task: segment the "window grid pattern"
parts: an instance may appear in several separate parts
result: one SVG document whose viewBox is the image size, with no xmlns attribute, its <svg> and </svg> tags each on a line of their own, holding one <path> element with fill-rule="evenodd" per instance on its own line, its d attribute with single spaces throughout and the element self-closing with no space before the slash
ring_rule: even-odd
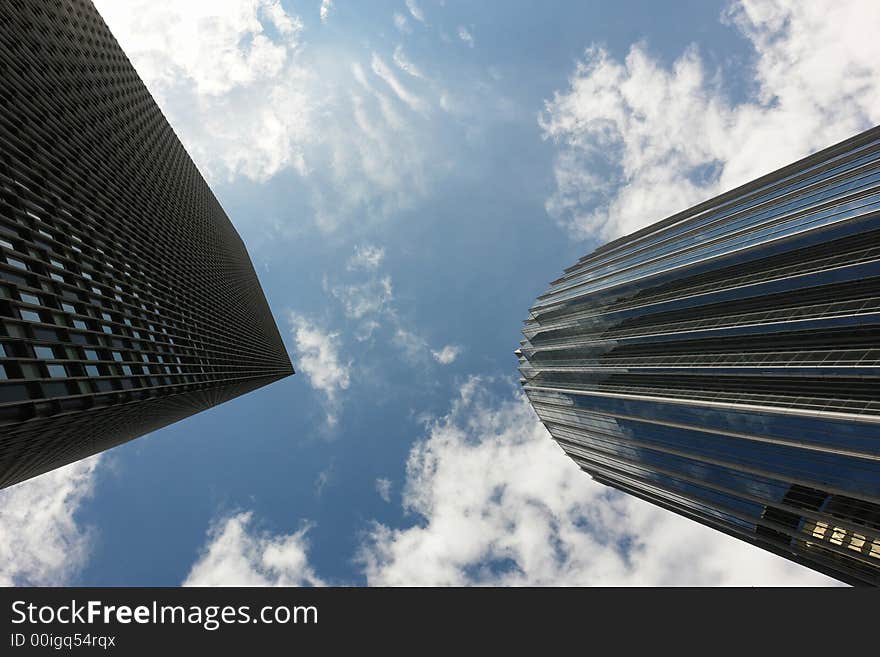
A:
<svg viewBox="0 0 880 657">
<path fill-rule="evenodd" d="M 0 175 L 0 345 L 0 488 L 143 434 L 292 373 L 290 361 L 243 242 L 97 11 L 88 0 L 48 3 L 35 0 L 11 0 L 0 13 Z"/>
<path fill-rule="evenodd" d="M 565 452 L 595 479 L 848 582 L 880 586 L 880 295 L 880 126 L 594 251 L 566 270 L 531 307 L 518 353 L 522 385 L 539 417 Z"/>
</svg>

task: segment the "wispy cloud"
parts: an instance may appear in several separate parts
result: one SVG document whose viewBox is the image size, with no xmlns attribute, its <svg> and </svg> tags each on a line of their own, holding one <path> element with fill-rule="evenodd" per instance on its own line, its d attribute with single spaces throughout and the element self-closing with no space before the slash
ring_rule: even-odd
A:
<svg viewBox="0 0 880 657">
<path fill-rule="evenodd" d="M 386 502 L 391 502 L 391 491 L 392 483 L 390 479 L 384 478 L 376 478 L 375 485 L 378 495 Z"/>
<path fill-rule="evenodd" d="M 319 11 L 320 18 L 321 22 L 326 24 L 328 20 L 330 12 L 333 8 L 333 0 L 322 0 Z"/>
<path fill-rule="evenodd" d="M 383 219 L 411 206 L 429 192 L 429 182 L 448 169 L 437 151 L 442 145 L 424 125 L 432 100 L 412 93 L 380 58 L 364 67 L 357 56 L 347 65 L 333 66 L 303 37 L 303 22 L 277 0 L 248 0 L 244 2 L 178 2 L 174 0 L 97 0 L 98 8 L 203 174 L 211 181 L 245 178 L 261 183 L 283 172 L 292 172 L 305 183 L 315 223 L 328 233 L 352 221 Z M 284 237 L 292 231 L 284 221 L 273 221 L 265 231 Z"/>
<path fill-rule="evenodd" d="M 414 77 L 421 78 L 425 77 L 421 70 L 407 58 L 401 45 L 399 45 L 394 49 L 393 59 L 394 63 L 403 71 Z"/>
<path fill-rule="evenodd" d="M 396 28 L 401 32 L 405 34 L 409 34 L 413 31 L 407 20 L 406 16 L 400 13 L 394 13 L 393 17 L 393 21 Z"/>
<path fill-rule="evenodd" d="M 379 78 L 383 80 L 401 101 L 414 111 L 419 112 L 424 112 L 428 110 L 428 104 L 422 99 L 408 90 L 398 79 L 393 72 L 376 53 L 372 54 L 371 67 L 373 71 Z"/>
<path fill-rule="evenodd" d="M 347 263 L 347 269 L 351 271 L 360 269 L 367 270 L 375 270 L 380 267 L 385 255 L 384 248 L 371 245 L 356 245 L 354 255 L 350 257 Z"/>
<path fill-rule="evenodd" d="M 77 521 L 76 514 L 93 492 L 97 465 L 102 457 L 95 456 L 76 462 L 0 491 L 0 586 L 64 586 L 84 566 L 91 555 L 94 535 L 91 529 L 83 526 Z"/>
<path fill-rule="evenodd" d="M 334 466 L 332 464 L 319 473 L 315 481 L 315 496 L 319 497 L 322 495 L 325 488 L 332 479 L 333 477 Z"/>
<path fill-rule="evenodd" d="M 240 512 L 227 518 L 218 520 L 208 531 L 207 541 L 200 555 L 183 582 L 182 586 L 319 586 L 324 584 L 309 564 L 307 533 L 311 527 L 307 524 L 293 534 L 273 534 L 255 529 L 252 512 Z"/>
<path fill-rule="evenodd" d="M 432 357 L 439 363 L 443 365 L 448 365 L 455 361 L 461 350 L 459 346 L 453 345 L 446 345 L 440 351 L 434 350 L 431 351 Z"/>
<path fill-rule="evenodd" d="M 721 71 L 708 71 L 696 47 L 689 48 L 669 67 L 652 57 L 642 45 L 633 45 L 624 61 L 618 61 L 601 47 L 591 47 L 569 80 L 569 87 L 547 102 L 540 123 L 544 136 L 560 145 L 555 164 L 556 190 L 546 203 L 547 211 L 578 238 L 608 239 L 630 232 L 880 122 L 880 41 L 874 37 L 873 28 L 880 23 L 880 4 L 871 0 L 842 2 L 820 1 L 805 3 L 743 1 L 732 3 L 724 16 L 753 46 L 755 54 L 753 75 L 758 92 L 745 102 L 731 103 Z"/>
<path fill-rule="evenodd" d="M 461 41 L 465 42 L 469 47 L 473 48 L 475 44 L 474 38 L 471 32 L 467 27 L 463 26 L 458 26 L 457 33 Z"/>
<path fill-rule="evenodd" d="M 405 4 L 413 18 L 420 22 L 425 23 L 425 18 L 424 14 L 422 10 L 416 2 L 416 0 L 406 0 Z"/>
<path fill-rule="evenodd" d="M 421 336 L 411 331 L 398 327 L 395 331 L 392 340 L 395 345 L 400 349 L 406 360 L 413 364 L 423 362 L 430 351 L 430 348 L 426 340 Z"/>
<path fill-rule="evenodd" d="M 403 495 L 404 509 L 416 516 L 412 523 L 399 529 L 375 523 L 358 558 L 371 585 L 808 585 L 835 584 L 829 578 L 630 496 L 595 483 L 564 455 L 535 416 L 522 393 L 501 400 L 489 394 L 487 382 L 473 377 L 461 387 L 449 413 L 428 424 L 427 436 L 411 449 Z"/>
<path fill-rule="evenodd" d="M 338 394 L 349 387 L 351 364 L 342 361 L 339 354 L 338 334 L 327 331 L 315 323 L 295 313 L 290 313 L 289 318 L 295 345 L 294 359 L 300 372 L 305 375 L 311 387 L 323 394 L 327 412 L 327 423 L 332 426 L 337 423 L 337 413 L 339 405 Z"/>
<path fill-rule="evenodd" d="M 390 308 L 393 298 L 391 276 L 385 276 L 381 278 L 375 278 L 359 283 L 334 285 L 330 290 L 331 294 L 342 303 L 346 316 L 352 319 L 361 319 L 368 315 L 379 314 Z"/>
</svg>

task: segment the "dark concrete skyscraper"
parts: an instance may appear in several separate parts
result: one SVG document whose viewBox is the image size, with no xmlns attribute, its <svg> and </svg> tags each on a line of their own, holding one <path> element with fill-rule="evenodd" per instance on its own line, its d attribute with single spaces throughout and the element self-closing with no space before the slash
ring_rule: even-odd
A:
<svg viewBox="0 0 880 657">
<path fill-rule="evenodd" d="M 241 239 L 95 8 L 86 0 L 9 0 L 0 7 L 0 364 L 0 488 L 121 443 L 294 373 L 287 353 Z"/>
<path fill-rule="evenodd" d="M 537 413 L 559 444 L 592 478 L 852 584 L 880 584 L 880 128 L 876 128 L 602 247 L 570 267 L 531 308 L 519 353 L 523 386 Z"/>
</svg>

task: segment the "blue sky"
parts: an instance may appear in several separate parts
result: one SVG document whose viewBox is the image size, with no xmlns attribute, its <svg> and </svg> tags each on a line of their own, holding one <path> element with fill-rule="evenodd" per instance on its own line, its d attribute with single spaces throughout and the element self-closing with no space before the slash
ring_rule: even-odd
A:
<svg viewBox="0 0 880 657">
<path fill-rule="evenodd" d="M 880 20 L 875 2 L 479 2 L 434 1 L 98 0 L 96 4 L 245 240 L 298 374 L 81 463 L 2 492 L 0 583 L 87 585 L 268 584 L 829 584 L 829 579 L 591 482 L 553 444 L 517 390 L 514 351 L 528 307 L 561 270 L 598 245 L 880 122 L 880 50 L 870 28 Z"/>
</svg>

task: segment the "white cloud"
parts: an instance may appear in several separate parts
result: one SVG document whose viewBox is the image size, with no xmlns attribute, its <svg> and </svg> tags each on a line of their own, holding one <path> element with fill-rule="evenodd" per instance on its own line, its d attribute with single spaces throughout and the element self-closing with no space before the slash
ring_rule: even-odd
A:
<svg viewBox="0 0 880 657">
<path fill-rule="evenodd" d="M 394 13 L 393 18 L 394 23 L 396 28 L 401 32 L 405 34 L 410 34 L 412 30 L 406 18 L 403 14 L 399 13 Z"/>
<path fill-rule="evenodd" d="M 315 79 L 297 60 L 302 23 L 298 17 L 288 14 L 277 0 L 194 0 L 186 2 L 167 0 L 97 0 L 96 5 L 140 75 L 167 115 L 202 171 L 210 178 L 230 178 L 239 174 L 261 182 L 283 169 L 292 168 L 304 174 L 306 170 L 305 150 L 315 131 L 313 120 Z"/>
<path fill-rule="evenodd" d="M 208 533 L 208 540 L 199 558 L 192 567 L 182 586 L 319 586 L 324 584 L 309 565 L 307 533 L 310 526 L 305 526 L 292 534 L 273 535 L 253 529 L 252 512 L 240 512 L 213 525 Z"/>
<path fill-rule="evenodd" d="M 546 204 L 548 213 L 570 229 L 574 237 L 609 239 L 630 232 L 840 140 L 880 122 L 880 41 L 874 37 L 875 26 L 880 24 L 880 4 L 872 0 L 856 1 L 819 0 L 807 3 L 788 0 L 733 2 L 723 19 L 736 26 L 755 48 L 754 78 L 757 84 L 757 96 L 743 103 L 731 103 L 724 90 L 721 72 L 708 72 L 696 47 L 688 48 L 669 69 L 650 56 L 643 45 L 634 45 L 624 61 L 617 61 L 603 48 L 590 47 L 570 80 L 569 88 L 549 101 L 539 121 L 545 135 L 560 145 L 555 164 L 556 191 Z"/>
<path fill-rule="evenodd" d="M 413 364 L 424 361 L 426 356 L 430 351 L 430 347 L 425 339 L 413 332 L 398 326 L 392 338 L 392 342 L 400 349 L 406 360 Z"/>
<path fill-rule="evenodd" d="M 521 394 L 500 402 L 490 397 L 483 382 L 473 377 L 462 387 L 448 414 L 428 425 L 428 437 L 414 446 L 408 459 L 403 505 L 418 518 L 409 526 L 398 529 L 375 523 L 358 555 L 370 585 L 809 585 L 833 583 L 826 577 L 642 501 L 593 482 L 553 442 Z"/>
<path fill-rule="evenodd" d="M 448 365 L 455 361 L 461 350 L 459 346 L 453 345 L 446 345 L 440 351 L 432 350 L 431 355 L 439 363 L 443 365 Z"/>
<path fill-rule="evenodd" d="M 399 99 L 402 102 L 415 112 L 424 112 L 428 110 L 428 104 L 422 99 L 408 90 L 398 79 L 393 72 L 375 52 L 372 55 L 371 67 L 373 71 L 379 78 L 383 80 Z"/>
<path fill-rule="evenodd" d="M 467 27 L 463 26 L 459 26 L 457 29 L 457 33 L 460 39 L 464 42 L 470 47 L 473 48 L 475 44 L 474 38 L 472 34 Z"/>
<path fill-rule="evenodd" d="M 322 494 L 325 488 L 332 479 L 334 467 L 332 464 L 325 469 L 321 471 L 316 479 L 314 487 L 316 497 L 320 497 Z"/>
<path fill-rule="evenodd" d="M 376 320 L 371 319 L 361 322 L 355 334 L 355 339 L 359 342 L 364 342 L 370 340 L 377 329 L 381 328 L 381 324 Z"/>
<path fill-rule="evenodd" d="M 394 63 L 403 71 L 414 77 L 421 78 L 425 77 L 421 70 L 407 58 L 401 45 L 398 45 L 395 49 L 393 56 Z"/>
<path fill-rule="evenodd" d="M 337 421 L 336 412 L 338 408 L 338 394 L 349 387 L 351 363 L 343 363 L 339 356 L 338 334 L 328 332 L 311 321 L 295 313 L 290 313 L 289 319 L 295 343 L 294 360 L 299 371 L 304 374 L 312 388 L 321 392 L 325 397 L 327 409 L 327 421 L 330 426 L 335 425 Z"/>
<path fill-rule="evenodd" d="M 328 20 L 330 12 L 333 7 L 333 0 L 322 0 L 319 11 L 321 22 L 326 24 Z"/>
<path fill-rule="evenodd" d="M 76 513 L 93 492 L 96 468 L 101 456 L 92 456 L 0 491 L 0 586 L 63 586 L 84 566 L 90 555 L 93 536 L 91 530 L 77 524 Z"/>
<path fill-rule="evenodd" d="M 391 491 L 392 483 L 390 479 L 384 478 L 376 478 L 375 484 L 377 492 L 382 499 L 386 502 L 391 502 Z"/>
<path fill-rule="evenodd" d="M 359 269 L 370 270 L 375 270 L 379 268 L 384 258 L 385 253 L 384 248 L 371 245 L 355 246 L 355 254 L 348 260 L 347 267 L 348 270 L 355 270 Z"/>
<path fill-rule="evenodd" d="M 371 340 L 376 331 L 383 326 L 392 328 L 391 343 L 401 351 L 405 359 L 412 365 L 430 363 L 431 357 L 443 366 L 452 363 L 460 353 L 460 346 L 447 345 L 438 350 L 432 349 L 427 340 L 408 326 L 400 317 L 395 304 L 391 275 L 383 275 L 378 271 L 384 258 L 384 248 L 369 245 L 355 246 L 354 255 L 349 259 L 346 269 L 350 271 L 367 271 L 369 276 L 356 282 L 340 283 L 331 283 L 329 277 L 325 277 L 323 284 L 325 290 L 339 302 L 346 317 L 359 323 L 353 337 L 359 342 Z"/>
<path fill-rule="evenodd" d="M 331 288 L 331 294 L 342 303 L 346 316 L 352 319 L 360 319 L 373 314 L 380 314 L 389 309 L 393 299 L 391 276 L 385 276 L 381 278 L 374 278 L 362 283 L 335 286 Z"/>
<path fill-rule="evenodd" d="M 424 125 L 424 112 L 431 104 L 409 92 L 377 55 L 373 60 L 375 71 L 368 79 L 356 55 L 347 63 L 302 40 L 303 22 L 276 0 L 97 0 L 98 8 L 203 174 L 211 181 L 247 178 L 261 183 L 283 172 L 294 172 L 305 183 L 316 224 L 329 232 L 350 221 L 384 219 L 428 194 L 429 182 L 452 168 L 438 149 L 442 145 Z M 269 222 L 265 230 L 285 237 L 292 230 L 282 222 Z M 407 108 L 418 109 L 419 115 L 408 114 Z"/>
<path fill-rule="evenodd" d="M 418 5 L 415 0 L 406 0 L 405 3 L 410 13 L 416 20 L 420 22 L 425 23 L 425 18 L 424 14 L 422 10 Z"/>
</svg>

